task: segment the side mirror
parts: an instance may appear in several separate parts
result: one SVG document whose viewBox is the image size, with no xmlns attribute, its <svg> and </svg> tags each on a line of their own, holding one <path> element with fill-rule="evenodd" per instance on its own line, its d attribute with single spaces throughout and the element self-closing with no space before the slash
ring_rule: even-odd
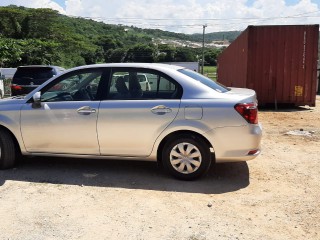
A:
<svg viewBox="0 0 320 240">
<path fill-rule="evenodd" d="M 33 96 L 33 100 L 32 107 L 35 108 L 40 108 L 41 106 L 41 92 L 36 92 Z"/>
</svg>

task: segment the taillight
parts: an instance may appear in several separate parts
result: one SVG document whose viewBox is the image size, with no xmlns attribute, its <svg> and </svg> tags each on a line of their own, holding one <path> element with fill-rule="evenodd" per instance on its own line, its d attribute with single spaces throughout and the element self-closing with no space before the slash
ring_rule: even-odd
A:
<svg viewBox="0 0 320 240">
<path fill-rule="evenodd" d="M 259 149 L 255 149 L 250 151 L 249 151 L 247 155 L 253 155 L 257 154 L 260 150 Z"/>
<path fill-rule="evenodd" d="M 258 122 L 258 113 L 257 104 L 253 103 L 239 103 L 234 106 L 235 110 L 249 123 L 253 124 L 257 124 Z"/>
<path fill-rule="evenodd" d="M 11 87 L 12 90 L 22 90 L 22 87 L 18 85 L 14 84 L 12 84 Z"/>
</svg>

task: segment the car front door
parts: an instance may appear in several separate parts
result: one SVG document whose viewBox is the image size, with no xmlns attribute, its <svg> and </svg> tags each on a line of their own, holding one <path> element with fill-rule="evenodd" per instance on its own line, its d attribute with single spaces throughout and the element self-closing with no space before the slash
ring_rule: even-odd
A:
<svg viewBox="0 0 320 240">
<path fill-rule="evenodd" d="M 171 79 L 157 72 L 129 69 L 113 69 L 112 74 L 109 93 L 107 99 L 101 102 L 99 110 L 99 116 L 97 126 L 100 149 L 101 155 L 112 156 L 149 156 L 157 138 L 161 133 L 175 118 L 179 110 L 181 94 L 176 93 L 181 90 L 179 85 Z M 147 77 L 150 84 L 150 89 L 142 89 L 137 78 L 138 74 L 143 74 Z M 129 76 L 128 81 L 125 81 L 126 76 Z"/>
<path fill-rule="evenodd" d="M 25 104 L 21 110 L 21 131 L 26 150 L 33 153 L 77 154 L 90 155 L 99 155 L 99 148 L 96 127 L 100 101 L 98 94 L 98 88 L 104 77 L 103 70 L 99 69 L 89 69 L 85 70 L 73 72 L 60 76 L 59 79 L 41 90 L 41 105 L 37 106 L 31 101 Z"/>
</svg>

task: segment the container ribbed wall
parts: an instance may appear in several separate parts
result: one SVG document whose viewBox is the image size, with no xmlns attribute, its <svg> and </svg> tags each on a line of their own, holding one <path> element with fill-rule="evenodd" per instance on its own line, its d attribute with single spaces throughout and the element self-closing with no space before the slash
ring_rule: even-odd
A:
<svg viewBox="0 0 320 240">
<path fill-rule="evenodd" d="M 289 103 L 297 106 L 308 105 L 314 107 L 317 89 L 317 67 L 318 51 L 319 25 L 297 25 L 293 26 L 249 26 L 220 56 L 218 60 L 218 81 L 230 87 L 244 87 L 254 89 L 257 93 L 259 104 L 262 105 L 270 103 Z"/>
</svg>

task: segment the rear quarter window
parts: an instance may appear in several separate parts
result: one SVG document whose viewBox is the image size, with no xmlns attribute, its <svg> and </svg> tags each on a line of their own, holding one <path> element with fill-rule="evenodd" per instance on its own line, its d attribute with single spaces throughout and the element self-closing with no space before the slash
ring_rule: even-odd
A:
<svg viewBox="0 0 320 240">
<path fill-rule="evenodd" d="M 219 83 L 215 82 L 215 81 L 200 74 L 194 71 L 187 69 L 180 69 L 179 72 L 187 76 L 192 78 L 197 81 L 198 81 L 216 91 L 222 93 L 230 91 L 230 89 L 223 85 Z"/>
</svg>

